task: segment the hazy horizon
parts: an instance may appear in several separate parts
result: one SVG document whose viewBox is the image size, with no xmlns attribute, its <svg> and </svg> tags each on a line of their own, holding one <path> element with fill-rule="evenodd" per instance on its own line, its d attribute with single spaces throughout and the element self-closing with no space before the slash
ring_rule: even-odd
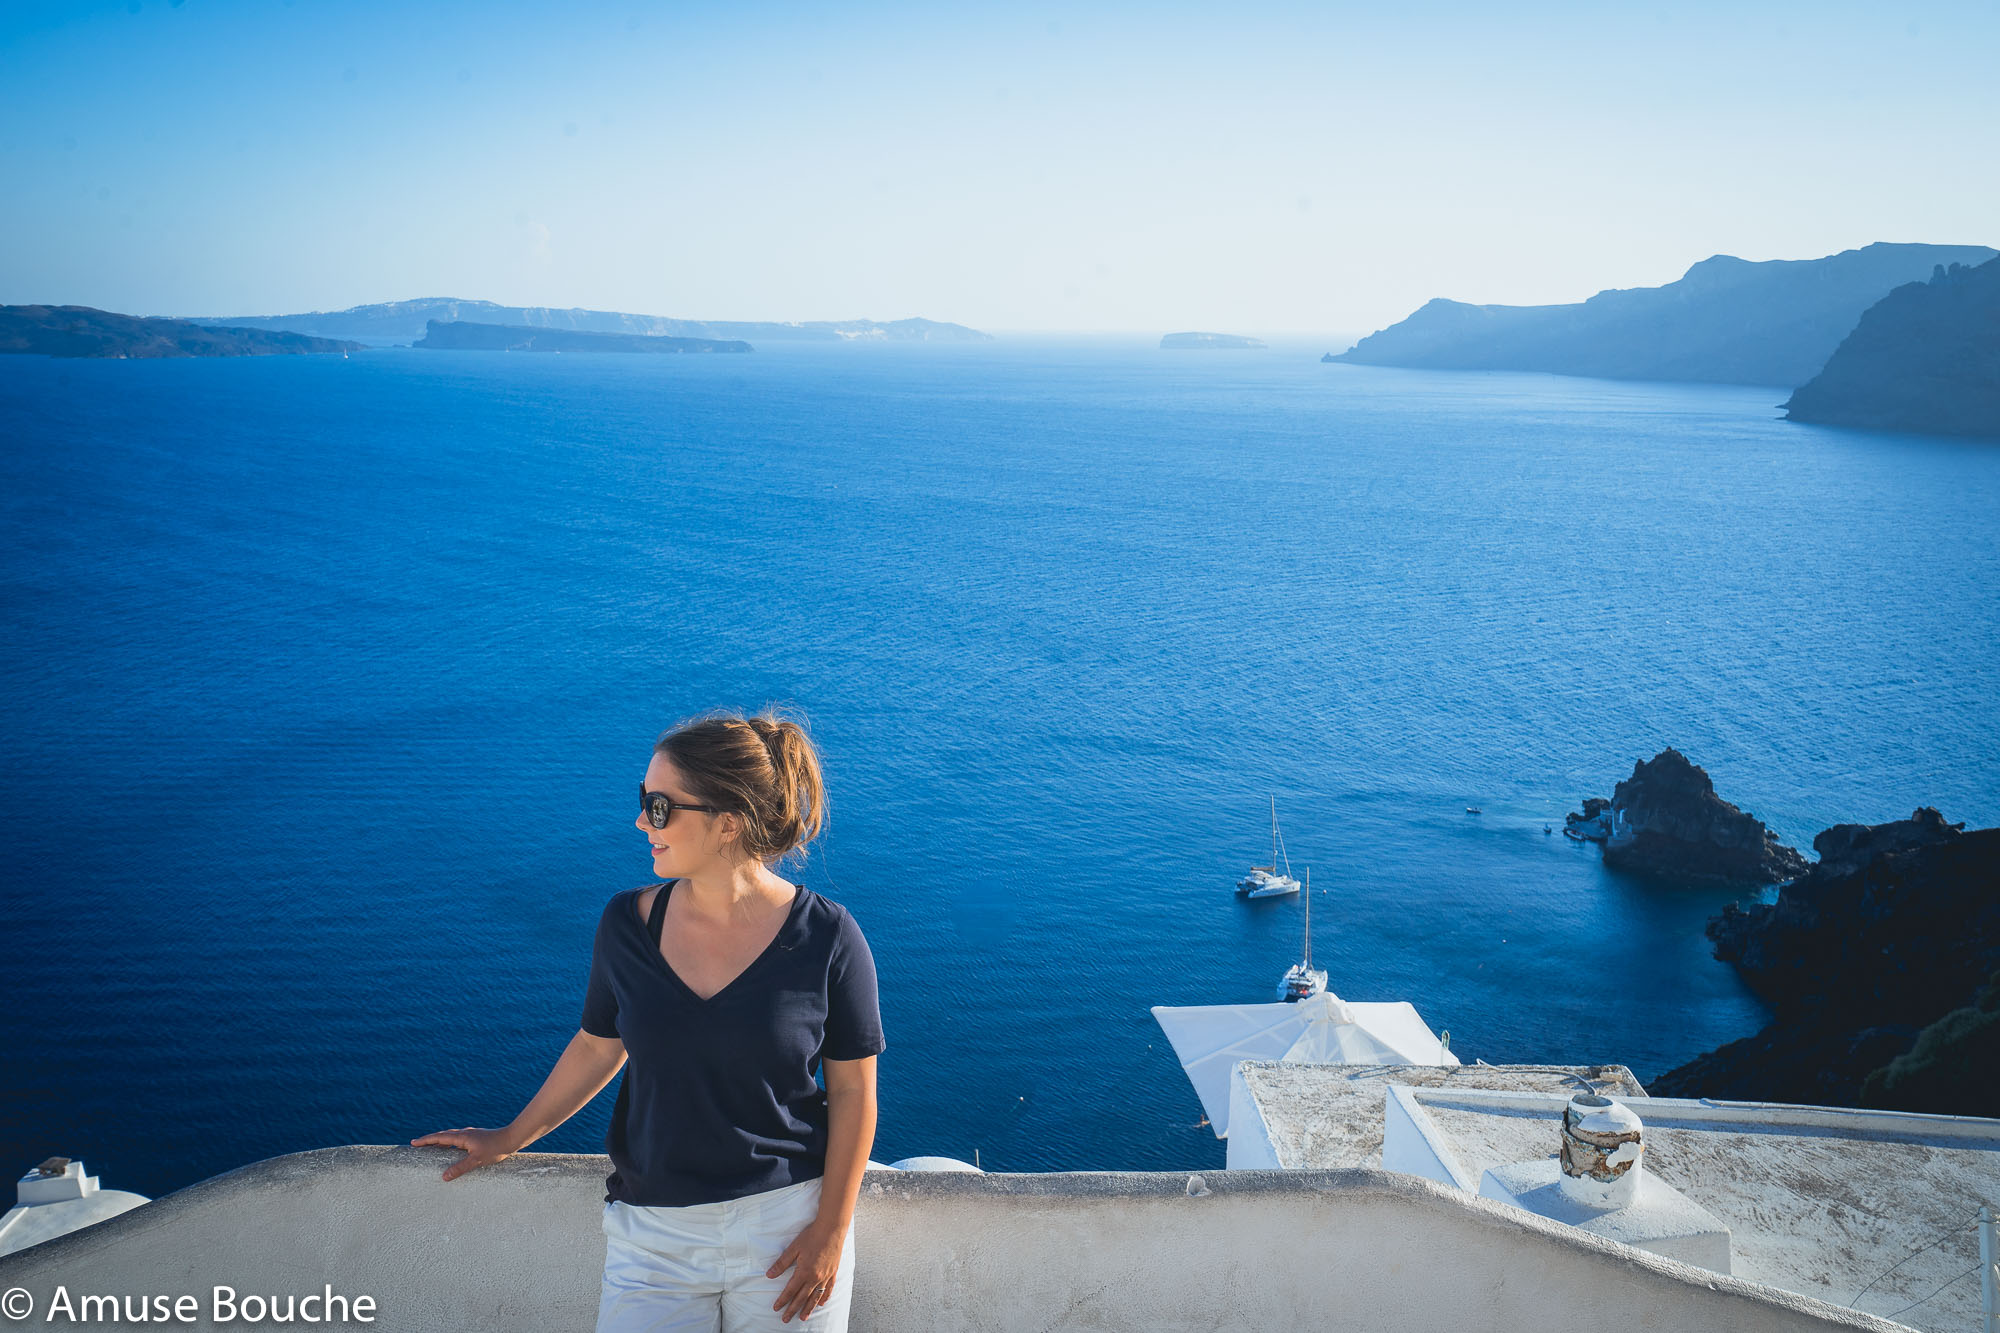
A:
<svg viewBox="0 0 2000 1333">
<path fill-rule="evenodd" d="M 1814 258 L 1880 241 L 1994 245 L 2000 180 L 1976 168 L 2000 103 L 1989 69 L 2000 13 L 1989 6 L 1688 8 L 1656 16 L 1549 4 L 1507 14 L 1449 3 L 1386 14 L 1294 5 L 1228 15 L 1184 6 L 952 10 L 875 3 L 839 13 L 782 4 L 687 12 L 621 2 L 567 7 L 254 4 L 193 0 L 28 4 L 0 15 L 0 161 L 16 185 L 0 220 L 0 300 L 208 318 L 327 311 L 436 293 L 508 304 L 743 321 L 931 318 L 1002 334 L 1131 334 L 1197 330 L 1295 337 L 1361 336 L 1438 297 L 1515 306 L 1580 301 L 1602 289 L 1658 286 L 1715 253 L 1751 260 Z"/>
</svg>

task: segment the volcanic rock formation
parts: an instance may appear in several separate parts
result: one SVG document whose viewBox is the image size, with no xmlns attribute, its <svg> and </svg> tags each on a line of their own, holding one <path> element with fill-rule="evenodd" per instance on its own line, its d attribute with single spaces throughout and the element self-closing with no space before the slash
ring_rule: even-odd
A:
<svg viewBox="0 0 2000 1333">
<path fill-rule="evenodd" d="M 1819 863 L 1781 889 L 1775 903 L 1727 907 L 1707 927 L 1719 959 L 1730 962 L 1776 1009 L 1775 1021 L 1756 1035 L 1724 1046 L 1647 1082 L 1653 1094 L 1849 1105 L 1988 1116 L 2000 1115 L 2000 827 L 1966 832 L 1929 807 L 1904 820 L 1875 826 L 1837 825 L 1815 837 Z"/>
<path fill-rule="evenodd" d="M 1773 883 L 1803 872 L 1809 863 L 1797 851 L 1782 844 L 1759 820 L 1716 795 L 1708 773 L 1671 747 L 1650 761 L 1638 760 L 1630 777 L 1617 785 L 1610 799 L 1586 798 L 1583 811 L 1566 815 L 1566 831 L 1573 837 L 1604 842 L 1604 861 L 1608 866 L 1657 878 L 1714 883 Z"/>
</svg>

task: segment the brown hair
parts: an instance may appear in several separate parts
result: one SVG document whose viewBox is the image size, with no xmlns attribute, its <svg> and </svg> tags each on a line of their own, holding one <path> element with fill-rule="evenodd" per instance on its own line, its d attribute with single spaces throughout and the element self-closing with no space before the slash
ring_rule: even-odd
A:
<svg viewBox="0 0 2000 1333">
<path fill-rule="evenodd" d="M 661 735 L 654 752 L 665 755 L 681 773 L 697 800 L 737 814 L 744 824 L 738 845 L 760 861 L 771 861 L 801 849 L 820 833 L 826 821 L 826 798 L 818 755 L 801 722 L 770 708 L 750 719 L 732 712 L 711 713 L 681 723 Z"/>
</svg>

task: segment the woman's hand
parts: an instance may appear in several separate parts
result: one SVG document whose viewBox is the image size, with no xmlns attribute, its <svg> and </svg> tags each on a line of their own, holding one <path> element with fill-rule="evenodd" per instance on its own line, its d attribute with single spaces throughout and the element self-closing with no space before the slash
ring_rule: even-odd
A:
<svg viewBox="0 0 2000 1333">
<path fill-rule="evenodd" d="M 411 1146 L 438 1145 L 463 1149 L 466 1155 L 445 1170 L 440 1178 L 446 1182 L 477 1168 L 500 1161 L 518 1151 L 521 1145 L 514 1143 L 508 1129 L 460 1128 L 454 1130 L 440 1131 L 411 1140 Z"/>
<path fill-rule="evenodd" d="M 782 1311 L 781 1322 L 788 1322 L 795 1315 L 803 1320 L 831 1297 L 844 1246 L 845 1229 L 830 1226 L 817 1219 L 799 1234 L 767 1270 L 766 1277 L 777 1277 L 796 1262 L 796 1269 L 773 1308 Z"/>
</svg>

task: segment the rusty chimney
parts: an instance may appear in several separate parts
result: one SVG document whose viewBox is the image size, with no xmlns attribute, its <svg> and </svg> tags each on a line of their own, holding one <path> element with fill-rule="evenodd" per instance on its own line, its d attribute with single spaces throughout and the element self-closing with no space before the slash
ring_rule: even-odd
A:
<svg viewBox="0 0 2000 1333">
<path fill-rule="evenodd" d="M 1564 1111 L 1561 1135 L 1559 1185 L 1564 1195 L 1577 1202 L 1596 1209 L 1625 1207 L 1637 1199 L 1643 1176 L 1643 1126 L 1638 1116 L 1622 1103 L 1601 1095 L 1584 1093 L 1573 1096 Z"/>
</svg>

